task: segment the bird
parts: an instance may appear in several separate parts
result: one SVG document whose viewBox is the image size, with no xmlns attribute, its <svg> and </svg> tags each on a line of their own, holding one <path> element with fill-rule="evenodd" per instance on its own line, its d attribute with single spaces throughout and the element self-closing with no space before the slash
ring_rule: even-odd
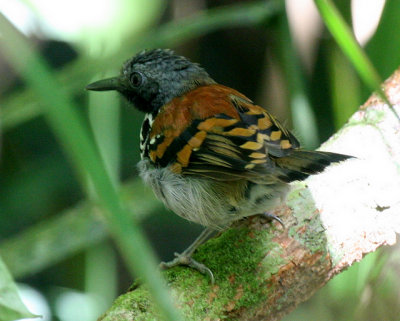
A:
<svg viewBox="0 0 400 321">
<path fill-rule="evenodd" d="M 137 166 L 139 174 L 145 184 L 150 186 L 157 197 L 171 210 L 183 218 L 206 227 L 198 238 L 184 251 L 169 262 L 161 262 L 161 268 L 168 268 L 178 265 L 187 265 L 209 275 L 213 283 L 214 279 L 212 271 L 202 263 L 194 260 L 192 256 L 198 246 L 205 242 L 214 232 L 228 228 L 235 221 L 254 215 L 264 215 L 283 224 L 282 219 L 270 213 L 272 209 L 283 203 L 293 181 L 302 181 L 311 175 L 319 173 L 331 164 L 346 160 L 352 156 L 322 151 L 309 151 L 301 148 L 298 139 L 266 110 L 238 91 L 218 83 L 199 65 L 169 49 L 152 49 L 141 51 L 124 63 L 118 76 L 97 81 L 86 86 L 86 90 L 99 91 L 117 90 L 134 107 L 145 114 L 140 131 L 140 149 L 141 159 Z"/>
</svg>

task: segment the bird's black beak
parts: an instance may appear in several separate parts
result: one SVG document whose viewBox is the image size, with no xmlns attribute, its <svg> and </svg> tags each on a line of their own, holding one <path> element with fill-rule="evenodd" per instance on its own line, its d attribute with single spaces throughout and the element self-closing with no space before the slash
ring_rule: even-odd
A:
<svg viewBox="0 0 400 321">
<path fill-rule="evenodd" d="M 117 90 L 122 89 L 123 85 L 121 80 L 120 77 L 113 77 L 94 82 L 86 86 L 86 90 L 98 91 L 102 91 Z"/>
</svg>

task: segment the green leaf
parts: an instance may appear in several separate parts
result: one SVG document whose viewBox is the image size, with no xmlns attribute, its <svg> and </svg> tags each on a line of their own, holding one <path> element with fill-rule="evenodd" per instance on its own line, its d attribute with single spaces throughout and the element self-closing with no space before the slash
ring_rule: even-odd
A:
<svg viewBox="0 0 400 321">
<path fill-rule="evenodd" d="M 363 80 L 370 89 L 381 91 L 380 88 L 382 81 L 379 75 L 376 71 L 366 55 L 359 45 L 350 29 L 334 5 L 330 0 L 315 0 L 316 5 L 321 15 L 326 26 L 338 44 L 351 61 L 354 66 Z"/>
<path fill-rule="evenodd" d="M 400 2 L 395 0 L 387 0 L 384 7 L 379 25 L 376 32 L 372 38 L 368 43 L 365 49 L 374 65 L 382 77 L 387 78 L 400 64 L 400 38 L 397 32 L 392 32 L 395 30 L 399 30 L 400 26 Z"/>
<path fill-rule="evenodd" d="M 356 40 L 351 30 L 342 17 L 334 5 L 331 0 L 314 0 L 315 3 L 319 11 L 326 26 L 342 50 L 347 56 L 363 81 L 369 88 L 377 93 L 391 108 L 396 117 L 400 120 L 400 116 L 395 111 L 391 105 L 381 87 L 382 80 L 380 76 L 365 53 Z"/>
<path fill-rule="evenodd" d="M 0 321 L 12 321 L 18 319 L 38 317 L 30 312 L 28 310 L 21 300 L 16 286 L 7 268 L 0 257 Z"/>
</svg>

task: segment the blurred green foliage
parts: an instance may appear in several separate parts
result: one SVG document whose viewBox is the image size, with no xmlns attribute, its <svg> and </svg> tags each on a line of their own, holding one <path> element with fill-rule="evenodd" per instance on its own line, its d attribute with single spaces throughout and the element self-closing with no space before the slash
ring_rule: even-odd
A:
<svg viewBox="0 0 400 321">
<path fill-rule="evenodd" d="M 53 42 L 54 47 L 65 49 L 44 57 L 50 62 L 71 51 L 66 60 L 71 60 L 53 71 L 57 81 L 80 108 L 76 112 L 90 122 L 101 154 L 113 183 L 117 188 L 123 180 L 122 197 L 143 225 L 161 258 L 170 258 L 173 251 L 179 251 L 196 235 L 198 228 L 181 220 L 165 210 L 135 177 L 135 165 L 138 160 L 138 134 L 142 117 L 136 110 L 128 107 L 112 94 L 98 98 L 88 96 L 83 87 L 92 80 L 116 72 L 123 61 L 143 48 L 170 47 L 202 64 L 218 82 L 234 87 L 261 105 L 278 112 L 280 119 L 286 120 L 307 147 L 316 147 L 338 129 L 371 93 L 358 77 L 355 69 L 326 30 L 317 38 L 312 66 L 308 70 L 300 58 L 288 23 L 283 1 L 269 1 L 249 2 L 226 1 L 222 3 L 195 1 L 191 5 L 184 1 L 172 1 L 163 5 L 159 2 L 147 8 L 144 4 L 138 10 L 146 11 L 146 17 L 140 26 L 126 24 L 120 35 L 117 27 L 108 39 L 114 37 L 119 39 L 118 49 L 96 50 L 96 54 L 91 54 L 89 47 L 71 43 Z M 9 67 L 6 76 L 0 83 L 1 102 L 0 107 L 2 137 L 0 171 L 0 252 L 13 275 L 47 293 L 59 286 L 104 294 L 104 288 L 116 288 L 111 296 L 107 295 L 106 307 L 115 295 L 127 289 L 131 280 L 115 255 L 106 256 L 109 250 L 103 252 L 94 246 L 108 238 L 98 208 L 91 200 L 86 200 L 70 162 L 42 118 L 43 106 L 34 89 L 25 85 Z M 287 320 L 395 320 L 400 314 L 394 307 L 398 305 L 399 283 L 392 252 L 382 250 L 371 255 L 334 279 L 308 302 L 299 307 Z M 395 31 L 400 21 L 400 3 L 395 0 L 387 0 L 377 31 L 364 48 L 382 78 L 388 77 L 400 64 L 400 39 Z M 93 275 L 101 275 L 100 268 L 112 259 L 116 267 L 109 270 L 115 276 L 103 281 L 93 282 Z M 346 22 L 351 24 L 350 1 L 335 1 Z M 49 39 L 41 39 L 37 45 L 40 50 Z M 4 57 L 0 57 L 0 64 L 5 64 Z M 93 39 L 100 39 L 100 35 L 93 35 Z"/>
<path fill-rule="evenodd" d="M 17 288 L 7 268 L 0 257 L 0 294 L 1 298 L 0 303 L 0 320 L 5 321 L 11 321 L 17 319 L 25 318 L 34 317 L 35 315 L 29 312 L 21 300 L 18 294 Z"/>
</svg>

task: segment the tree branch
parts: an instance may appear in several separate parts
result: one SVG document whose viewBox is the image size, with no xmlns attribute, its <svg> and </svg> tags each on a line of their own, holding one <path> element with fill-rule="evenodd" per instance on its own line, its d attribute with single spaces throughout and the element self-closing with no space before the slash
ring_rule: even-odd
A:
<svg viewBox="0 0 400 321">
<path fill-rule="evenodd" d="M 358 157 L 330 167 L 324 173 L 311 177 L 305 182 L 295 183 L 285 205 L 275 210 L 285 223 L 285 230 L 275 223 L 271 224 L 258 216 L 242 221 L 200 247 L 194 258 L 209 266 L 215 274 L 216 283 L 212 287 L 206 277 L 189 268 L 179 267 L 166 271 L 164 275 L 169 285 L 177 307 L 181 309 L 187 320 L 218 320 L 226 318 L 230 320 L 278 320 L 295 308 L 299 303 L 306 300 L 335 275 L 382 245 L 393 245 L 396 241 L 396 235 L 400 229 L 400 126 L 391 109 L 375 96 L 372 96 L 336 135 L 323 145 L 321 149 L 352 155 Z M 145 286 L 138 286 L 129 292 L 120 296 L 113 305 L 99 320 L 158 320 L 158 313 L 151 302 Z M 397 111 L 400 112 L 400 68 L 384 83 L 384 90 Z"/>
</svg>

